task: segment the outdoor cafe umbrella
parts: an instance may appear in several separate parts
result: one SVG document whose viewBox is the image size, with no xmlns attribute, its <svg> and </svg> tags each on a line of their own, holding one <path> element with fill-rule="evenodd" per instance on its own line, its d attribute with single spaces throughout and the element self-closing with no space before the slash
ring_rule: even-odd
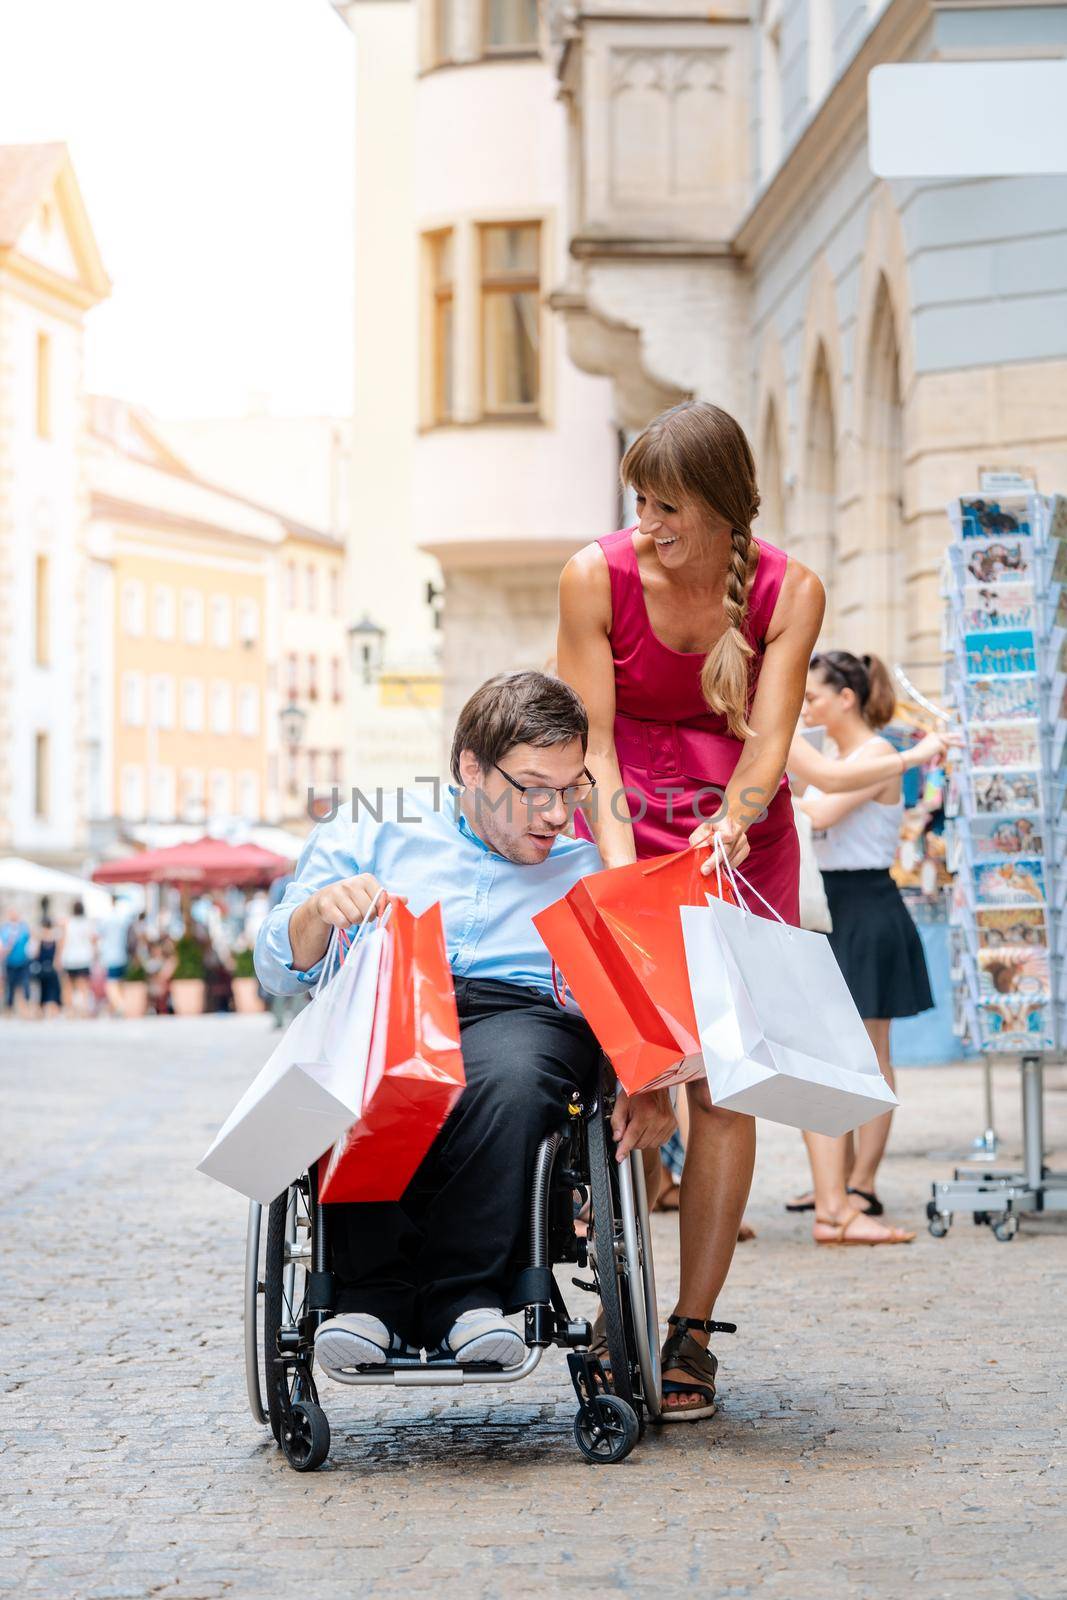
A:
<svg viewBox="0 0 1067 1600">
<path fill-rule="evenodd" d="M 168 884 L 177 886 L 189 894 L 230 887 L 250 888 L 264 886 L 276 878 L 292 872 L 292 861 L 252 843 L 234 844 L 206 836 L 200 839 L 160 849 L 143 851 L 99 866 L 92 875 L 96 883 Z"/>
</svg>

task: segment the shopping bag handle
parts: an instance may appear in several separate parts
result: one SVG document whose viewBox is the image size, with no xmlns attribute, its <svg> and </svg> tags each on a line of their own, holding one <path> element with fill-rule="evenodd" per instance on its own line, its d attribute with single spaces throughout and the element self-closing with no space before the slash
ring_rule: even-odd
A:
<svg viewBox="0 0 1067 1600">
<path fill-rule="evenodd" d="M 317 998 L 328 980 L 343 963 L 349 953 L 365 934 L 367 926 L 374 919 L 370 916 L 382 895 L 387 895 L 385 888 L 380 888 L 373 900 L 367 914 L 356 927 L 355 933 L 350 935 L 347 929 L 333 927 L 317 980 L 312 991 L 312 998 Z M 392 907 L 388 903 L 378 920 L 381 927 L 388 925 Z"/>
<path fill-rule="evenodd" d="M 743 885 L 747 892 L 761 902 L 776 920 L 786 927 L 790 926 L 774 906 L 769 903 L 740 871 L 731 864 L 725 852 L 720 835 L 716 834 L 712 846 L 712 859 L 715 865 L 719 895 L 722 899 L 722 883 L 721 868 L 725 869 L 728 881 L 733 889 L 739 907 L 746 915 L 750 914 L 750 908 L 745 905 L 739 886 Z"/>
<path fill-rule="evenodd" d="M 553 995 L 558 1006 L 562 1009 L 566 1009 L 567 982 L 553 958 L 551 965 L 551 976 Z"/>
</svg>

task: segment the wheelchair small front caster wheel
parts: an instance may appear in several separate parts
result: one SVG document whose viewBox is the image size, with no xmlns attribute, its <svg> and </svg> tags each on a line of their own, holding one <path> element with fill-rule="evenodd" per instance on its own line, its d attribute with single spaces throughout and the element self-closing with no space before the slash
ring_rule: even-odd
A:
<svg viewBox="0 0 1067 1600">
<path fill-rule="evenodd" d="M 300 1472 L 316 1470 L 325 1460 L 330 1450 L 331 1437 L 328 1419 L 321 1407 L 310 1401 L 300 1401 L 292 1403 L 289 1419 L 283 1419 L 280 1443 L 285 1456 L 291 1467 Z"/>
<path fill-rule="evenodd" d="M 1011 1242 L 1018 1231 L 1019 1225 L 1018 1217 L 1009 1213 L 1002 1217 L 992 1225 L 992 1230 L 996 1239 L 1001 1242 Z"/>
<path fill-rule="evenodd" d="M 640 1423 L 634 1410 L 627 1402 L 615 1395 L 601 1394 L 593 1397 L 588 1404 L 596 1421 L 590 1422 L 585 1408 L 578 1410 L 574 1420 L 574 1436 L 579 1449 L 587 1460 L 599 1464 L 615 1463 L 627 1458 L 640 1437 Z"/>
</svg>

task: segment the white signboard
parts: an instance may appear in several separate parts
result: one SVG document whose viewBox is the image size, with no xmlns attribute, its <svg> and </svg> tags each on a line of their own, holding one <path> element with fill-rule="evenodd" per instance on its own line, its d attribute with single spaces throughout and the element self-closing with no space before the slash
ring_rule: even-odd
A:
<svg viewBox="0 0 1067 1600">
<path fill-rule="evenodd" d="M 869 155 L 871 170 L 880 177 L 998 176 L 1067 173 L 1067 60 L 979 61 L 880 65 L 871 71 L 868 81 Z"/>
</svg>

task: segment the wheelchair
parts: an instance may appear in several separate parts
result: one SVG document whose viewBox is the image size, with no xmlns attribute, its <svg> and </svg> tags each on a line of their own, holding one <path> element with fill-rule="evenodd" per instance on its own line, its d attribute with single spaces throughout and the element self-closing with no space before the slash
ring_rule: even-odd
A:
<svg viewBox="0 0 1067 1600">
<path fill-rule="evenodd" d="M 342 1381 L 355 1385 L 419 1387 L 514 1383 L 531 1375 L 550 1346 L 564 1349 L 578 1405 L 572 1428 L 578 1449 L 591 1464 L 623 1461 L 661 1410 L 659 1325 L 644 1171 L 640 1151 L 618 1163 L 609 1124 L 615 1092 L 615 1075 L 604 1057 L 597 1087 L 586 1105 L 575 1091 L 561 1107 L 561 1126 L 545 1138 L 537 1151 L 530 1199 L 526 1263 L 517 1274 L 506 1313 L 524 1312 L 526 1355 L 520 1365 L 437 1363 L 418 1367 L 385 1365 L 346 1373 Z M 262 1205 L 250 1203 L 245 1257 L 244 1348 L 249 1407 L 256 1423 L 269 1426 L 289 1465 L 301 1473 L 319 1468 L 329 1453 L 331 1428 L 319 1400 L 313 1372 L 315 1329 L 332 1314 L 334 1280 L 329 1268 L 329 1205 L 319 1205 L 314 1166 L 269 1205 L 261 1259 Z M 570 1265 L 590 1273 L 589 1280 L 573 1277 L 572 1284 L 600 1295 L 609 1361 L 603 1364 L 592 1351 L 592 1325 L 569 1314 L 553 1268 Z M 576 1227 L 575 1193 L 589 1203 L 591 1221 L 587 1238 Z"/>
</svg>

